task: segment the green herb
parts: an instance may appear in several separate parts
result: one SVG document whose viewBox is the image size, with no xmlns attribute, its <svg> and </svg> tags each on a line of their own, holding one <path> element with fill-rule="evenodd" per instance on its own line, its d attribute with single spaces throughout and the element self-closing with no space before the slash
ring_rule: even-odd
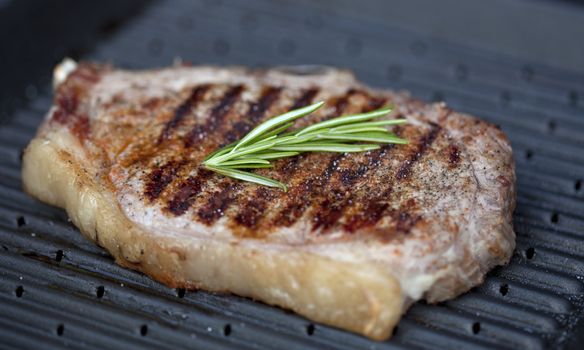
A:
<svg viewBox="0 0 584 350">
<path fill-rule="evenodd" d="M 372 121 L 370 120 L 384 116 L 391 112 L 391 108 L 385 108 L 366 113 L 344 116 L 320 122 L 298 130 L 288 131 L 295 120 L 312 113 L 323 106 L 325 102 L 319 102 L 312 105 L 294 110 L 270 119 L 254 128 L 240 140 L 209 154 L 202 163 L 206 169 L 213 171 L 226 176 L 267 186 L 274 187 L 287 191 L 287 186 L 281 182 L 250 172 L 238 169 L 272 168 L 271 160 L 295 156 L 304 152 L 360 152 L 378 149 L 382 143 L 406 144 L 407 142 L 383 127 L 406 123 L 406 119 L 399 119 Z"/>
</svg>

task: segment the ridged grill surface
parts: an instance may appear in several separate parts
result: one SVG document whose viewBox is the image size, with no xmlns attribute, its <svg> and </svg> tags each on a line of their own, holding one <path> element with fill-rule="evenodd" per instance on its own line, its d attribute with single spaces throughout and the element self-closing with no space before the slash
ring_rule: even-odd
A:
<svg viewBox="0 0 584 350">
<path fill-rule="evenodd" d="M 428 100 L 444 100 L 454 109 L 471 113 L 500 125 L 512 141 L 517 166 L 518 188 L 515 221 L 517 248 L 510 265 L 491 272 L 483 285 L 456 299 L 437 305 L 416 304 L 404 317 L 391 341 L 381 343 L 311 322 L 289 312 L 240 297 L 170 289 L 134 271 L 118 267 L 107 253 L 83 238 L 61 210 L 40 203 L 21 192 L 20 154 L 51 104 L 49 88 L 12 116 L 12 121 L 0 129 L 0 347 L 39 348 L 188 348 L 339 348 L 446 348 L 450 349 L 489 348 L 535 349 L 562 346 L 571 336 L 584 310 L 584 84 L 584 77 L 538 65 L 426 38 L 392 28 L 384 16 L 364 18 L 340 1 L 332 16 L 325 13 L 327 6 L 307 1 L 276 2 L 256 0 L 248 1 L 209 1 L 159 2 L 150 6 L 105 41 L 100 42 L 83 58 L 111 62 L 122 67 L 145 68 L 168 65 L 179 55 L 193 63 L 236 64 L 253 66 L 298 63 L 324 64 L 352 68 L 360 79 L 372 85 L 412 91 L 412 95 Z"/>
</svg>

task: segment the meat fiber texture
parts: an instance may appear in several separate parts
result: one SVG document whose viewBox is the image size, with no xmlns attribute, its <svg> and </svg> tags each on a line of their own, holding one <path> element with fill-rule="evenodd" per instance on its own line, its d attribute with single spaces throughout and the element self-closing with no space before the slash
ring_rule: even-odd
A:
<svg viewBox="0 0 584 350">
<path fill-rule="evenodd" d="M 310 319 L 380 340 L 388 338 L 401 316 L 413 302 L 423 298 L 432 303 L 452 298 L 481 283 L 490 268 L 507 263 L 516 243 L 511 221 L 515 203 L 515 177 L 511 146 L 505 134 L 492 124 L 451 110 L 443 103 L 427 104 L 401 93 L 370 88 L 358 82 L 350 72 L 326 67 L 290 67 L 252 70 L 241 67 L 181 66 L 145 71 L 119 70 L 107 65 L 66 61 L 55 69 L 55 102 L 23 156 L 24 190 L 40 200 L 66 209 L 72 221 L 86 237 L 108 250 L 120 265 L 140 271 L 169 286 L 233 293 L 292 310 Z M 410 142 L 406 145 L 386 145 L 377 150 L 360 153 L 310 153 L 275 161 L 274 168 L 255 171 L 289 185 L 289 192 L 228 178 L 205 170 L 199 165 L 207 154 L 242 137 L 256 125 L 270 117 L 320 100 L 326 105 L 311 116 L 296 121 L 296 127 L 346 114 L 364 112 L 391 105 L 394 111 L 385 118 L 406 118 L 409 123 L 395 127 L 393 132 Z"/>
</svg>

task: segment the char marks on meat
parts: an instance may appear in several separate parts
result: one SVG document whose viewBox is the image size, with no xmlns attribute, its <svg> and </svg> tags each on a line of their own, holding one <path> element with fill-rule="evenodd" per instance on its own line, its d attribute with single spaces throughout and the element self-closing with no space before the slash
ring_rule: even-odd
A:
<svg viewBox="0 0 584 350">
<path fill-rule="evenodd" d="M 373 89 L 362 84 L 349 72 L 327 67 L 308 74 L 290 68 L 254 70 L 238 67 L 179 67 L 137 72 L 117 70 L 105 65 L 69 62 L 58 67 L 54 105 L 23 156 L 23 183 L 26 191 L 45 202 L 63 207 L 84 235 L 108 250 L 119 264 L 141 271 L 174 288 L 198 288 L 219 292 L 226 291 L 294 310 L 310 319 L 357 332 L 376 339 L 386 339 L 411 303 L 425 297 L 430 303 L 449 299 L 479 284 L 492 267 L 508 262 L 515 245 L 511 216 L 515 205 L 515 173 L 510 143 L 500 129 L 473 117 L 453 111 L 443 103 L 427 104 L 404 93 Z M 275 160 L 273 168 L 252 171 L 288 184 L 288 192 L 226 177 L 204 169 L 200 164 L 207 154 L 237 140 L 266 119 L 323 100 L 325 105 L 310 116 L 296 120 L 294 129 L 338 116 L 371 111 L 386 106 L 394 106 L 392 113 L 382 118 L 406 118 L 409 123 L 391 128 L 397 135 L 409 141 L 407 145 L 384 145 L 373 151 L 346 154 L 319 152 Z"/>
</svg>

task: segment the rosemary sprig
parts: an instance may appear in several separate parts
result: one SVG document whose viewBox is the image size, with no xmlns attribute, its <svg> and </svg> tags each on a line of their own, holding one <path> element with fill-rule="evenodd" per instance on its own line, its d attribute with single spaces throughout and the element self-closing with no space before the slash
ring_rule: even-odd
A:
<svg viewBox="0 0 584 350">
<path fill-rule="evenodd" d="M 406 144 L 407 140 L 402 139 L 383 127 L 406 123 L 406 119 L 399 119 L 372 121 L 370 120 L 384 116 L 391 112 L 391 108 L 385 108 L 366 113 L 343 116 L 314 124 L 298 130 L 289 131 L 295 120 L 312 113 L 323 106 L 324 102 L 319 102 L 308 106 L 294 110 L 270 119 L 254 128 L 246 135 L 242 139 L 213 152 L 206 157 L 202 163 L 206 169 L 213 171 L 226 176 L 267 186 L 274 187 L 287 191 L 287 186 L 281 182 L 250 172 L 239 169 L 247 169 L 272 168 L 271 160 L 295 156 L 304 152 L 360 152 L 378 149 L 382 143 Z"/>
</svg>

